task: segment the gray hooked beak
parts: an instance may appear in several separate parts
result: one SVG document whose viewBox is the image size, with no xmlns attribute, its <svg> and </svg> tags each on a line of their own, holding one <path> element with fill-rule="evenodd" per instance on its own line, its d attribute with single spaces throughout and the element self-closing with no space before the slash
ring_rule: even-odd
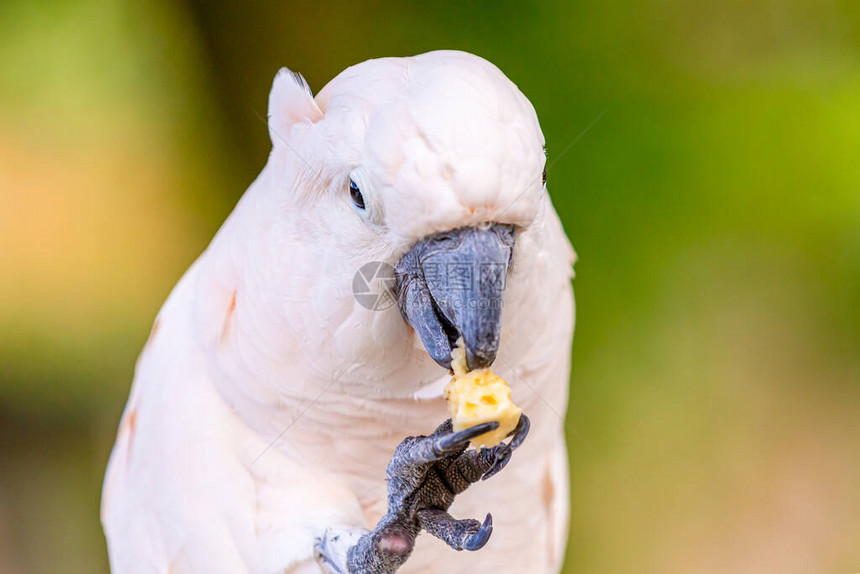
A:
<svg viewBox="0 0 860 574">
<path fill-rule="evenodd" d="M 505 224 L 483 224 L 476 227 L 465 227 L 429 236 L 416 243 L 400 260 L 395 268 L 397 298 L 403 318 L 414 328 L 431 357 L 441 366 L 447 369 L 451 369 L 451 352 L 458 338 L 462 336 L 465 345 L 467 368 L 471 370 L 490 366 L 495 359 L 499 344 L 503 290 L 515 240 L 513 226 Z"/>
</svg>

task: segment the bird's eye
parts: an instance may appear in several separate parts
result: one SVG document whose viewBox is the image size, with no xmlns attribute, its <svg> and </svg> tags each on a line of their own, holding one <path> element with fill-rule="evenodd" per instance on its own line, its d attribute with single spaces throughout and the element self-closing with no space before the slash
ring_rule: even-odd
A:
<svg viewBox="0 0 860 574">
<path fill-rule="evenodd" d="M 545 185 L 547 180 L 547 172 L 546 167 L 543 168 L 542 177 L 542 184 Z"/>
<path fill-rule="evenodd" d="M 352 201 L 356 208 L 362 211 L 366 209 L 365 201 L 363 196 L 357 184 L 351 179 L 349 183 L 350 196 Z"/>
</svg>

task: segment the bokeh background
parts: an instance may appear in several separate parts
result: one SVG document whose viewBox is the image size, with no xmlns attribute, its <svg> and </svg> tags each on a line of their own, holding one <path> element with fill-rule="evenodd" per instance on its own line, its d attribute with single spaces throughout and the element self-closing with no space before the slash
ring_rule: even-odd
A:
<svg viewBox="0 0 860 574">
<path fill-rule="evenodd" d="M 137 0 L 2 0 L 0 15 L 0 573 L 107 572 L 107 560 L 98 518 L 101 479 L 139 350 L 161 303 L 263 165 L 270 145 L 264 120 L 270 80 L 281 65 L 302 72 L 316 92 L 345 66 L 373 57 L 457 47 L 496 62 L 535 104 L 548 142 L 550 192 L 580 256 L 575 283 L 579 310 L 569 413 L 573 512 L 566 573 L 847 573 L 860 571 L 860 4 L 855 0 L 581 0 L 573 2 L 316 3 Z"/>
</svg>

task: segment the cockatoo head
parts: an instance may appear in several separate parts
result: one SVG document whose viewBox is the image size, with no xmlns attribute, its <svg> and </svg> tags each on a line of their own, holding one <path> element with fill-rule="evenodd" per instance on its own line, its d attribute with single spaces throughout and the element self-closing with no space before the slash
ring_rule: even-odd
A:
<svg viewBox="0 0 860 574">
<path fill-rule="evenodd" d="M 269 102 L 269 127 L 274 149 L 269 163 L 285 189 L 294 189 L 292 200 L 301 207 L 302 217 L 323 228 L 329 256 L 350 263 L 356 269 L 368 261 L 388 261 L 396 268 L 396 296 L 404 319 L 414 328 L 430 355 L 441 365 L 449 368 L 452 345 L 462 336 L 470 369 L 492 364 L 499 344 L 502 290 L 518 237 L 535 219 L 545 183 L 544 140 L 533 106 L 509 79 L 492 64 L 476 56 L 456 51 L 437 51 L 409 58 L 383 58 L 358 64 L 343 71 L 314 98 L 302 77 L 283 69 L 275 79 Z"/>
</svg>

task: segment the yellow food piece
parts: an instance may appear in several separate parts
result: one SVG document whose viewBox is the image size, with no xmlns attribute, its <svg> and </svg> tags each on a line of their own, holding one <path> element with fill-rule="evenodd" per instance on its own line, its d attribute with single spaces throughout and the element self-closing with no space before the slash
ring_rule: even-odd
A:
<svg viewBox="0 0 860 574">
<path fill-rule="evenodd" d="M 490 368 L 467 371 L 464 348 L 461 338 L 452 352 L 452 367 L 455 375 L 445 388 L 444 396 L 447 401 L 452 420 L 454 432 L 460 431 L 484 422 L 499 421 L 499 426 L 496 430 L 482 434 L 471 441 L 473 447 L 494 446 L 502 442 L 510 431 L 514 429 L 518 423 L 522 410 L 514 404 L 511 398 L 511 390 L 506 381 L 494 373 Z"/>
</svg>

